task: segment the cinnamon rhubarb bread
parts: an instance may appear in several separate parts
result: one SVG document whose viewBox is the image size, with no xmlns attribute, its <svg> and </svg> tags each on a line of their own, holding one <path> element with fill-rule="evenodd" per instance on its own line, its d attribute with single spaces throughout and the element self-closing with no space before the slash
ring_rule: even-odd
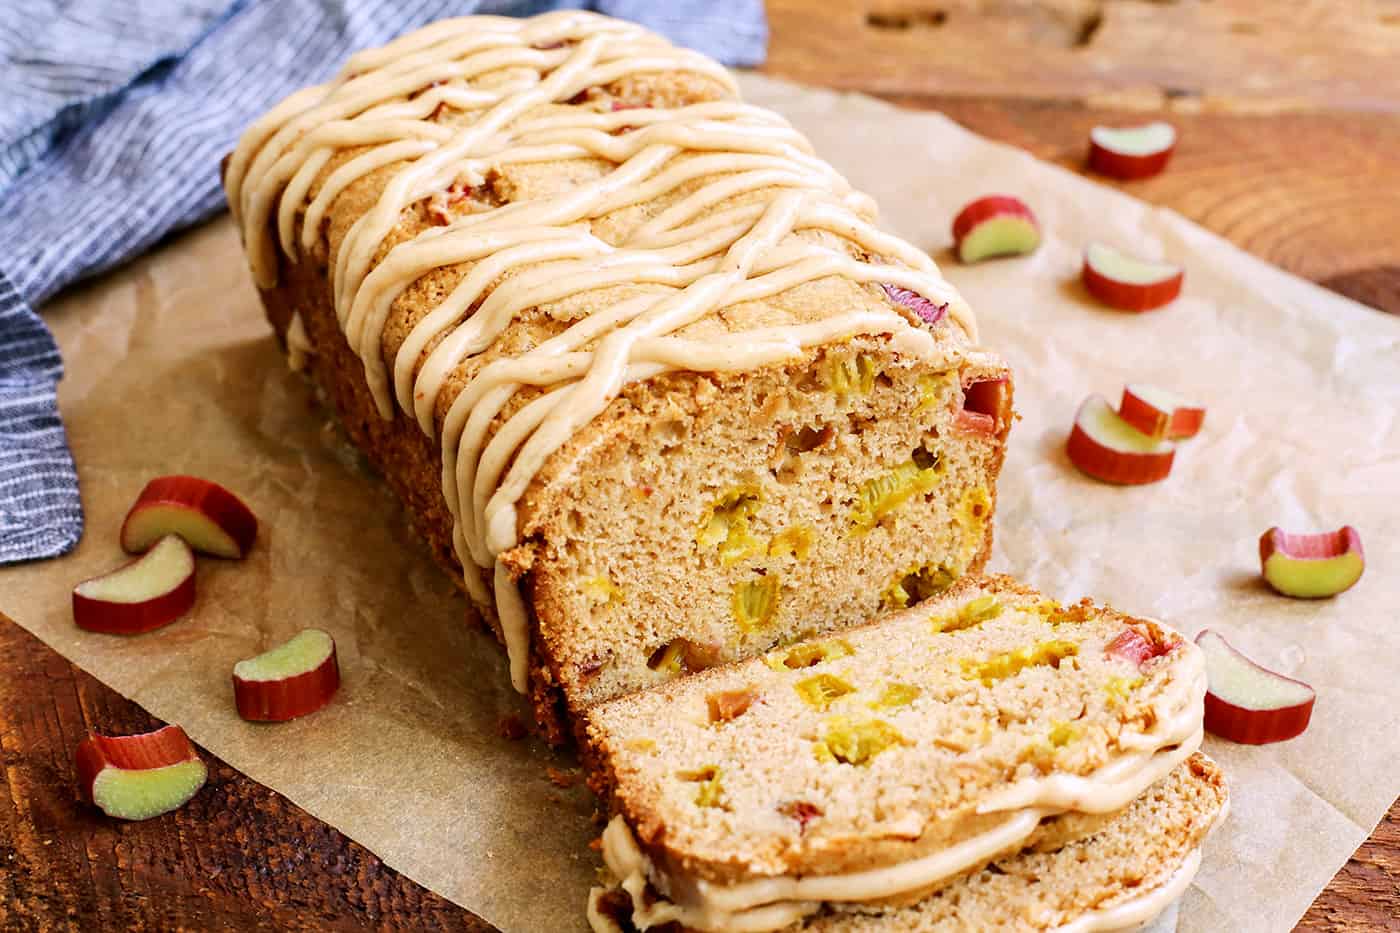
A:
<svg viewBox="0 0 1400 933">
<path fill-rule="evenodd" d="M 305 366 L 356 443 L 393 487 L 440 563 L 456 575 L 508 650 L 512 679 L 557 739 L 565 716 L 612 697 L 920 602 L 983 566 L 989 551 L 997 476 L 1012 415 L 1010 375 L 1001 359 L 979 348 L 973 315 L 922 250 L 875 228 L 875 210 L 778 115 L 743 103 L 724 68 L 628 23 L 570 11 L 524 20 L 477 16 L 442 22 L 351 58 L 333 81 L 295 93 L 250 128 L 225 165 L 225 185 L 268 316 L 295 366 Z"/>
<path fill-rule="evenodd" d="M 1032 846 L 961 877 L 914 904 L 906 906 L 825 905 L 790 926 L 811 933 L 980 933 L 984 931 L 1057 931 L 1067 933 L 1136 929 L 1152 920 L 1186 890 L 1201 864 L 1201 844 L 1228 812 L 1228 790 L 1222 774 L 1211 759 L 1197 752 L 1122 810 L 1110 816 L 1088 834 L 1050 846 Z M 634 914 L 634 901 L 627 887 L 642 888 L 640 869 L 645 857 L 632 848 L 625 855 L 626 880 L 609 875 L 610 886 L 593 890 L 587 911 L 594 933 L 622 933 L 645 928 L 675 933 L 695 929 L 670 920 L 658 926 Z M 665 901 L 653 901 L 643 913 L 664 912 Z"/>
<path fill-rule="evenodd" d="M 584 749 L 595 787 L 614 815 L 603 844 L 607 865 L 618 879 L 643 871 L 628 889 L 638 896 L 635 919 L 705 930 L 779 929 L 830 903 L 907 903 L 1008 852 L 1030 845 L 1062 844 L 1101 825 L 1094 817 L 1119 810 L 1191 755 L 1201 743 L 1205 669 L 1200 650 L 1167 627 L 1083 602 L 1066 608 L 1005 577 L 966 578 L 949 592 L 874 624 L 772 650 L 760 658 L 697 674 L 593 707 L 586 715 Z"/>
</svg>

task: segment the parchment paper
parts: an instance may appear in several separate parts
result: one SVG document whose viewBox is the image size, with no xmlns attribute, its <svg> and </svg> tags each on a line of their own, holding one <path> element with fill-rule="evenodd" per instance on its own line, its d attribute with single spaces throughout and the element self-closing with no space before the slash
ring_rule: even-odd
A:
<svg viewBox="0 0 1400 933">
<path fill-rule="evenodd" d="M 1158 616 L 1191 635 L 1210 625 L 1261 662 L 1312 682 L 1319 694 L 1311 729 L 1296 741 L 1257 749 L 1208 740 L 1207 747 L 1232 777 L 1233 815 L 1211 841 L 1199 879 L 1180 905 L 1182 931 L 1287 930 L 1400 793 L 1400 574 L 1400 322 L 1280 272 L 1182 219 L 966 132 L 944 118 L 748 76 L 749 98 L 784 112 L 855 185 L 877 196 L 889 225 L 933 253 L 979 313 L 985 342 L 1008 356 L 1017 374 L 1018 423 L 1001 480 L 994 565 L 1065 599 L 1089 593 L 1129 611 Z M 0 570 L 0 608 L 76 662 L 233 764 L 358 840 L 402 872 L 510 931 L 581 930 L 584 895 L 594 870 L 592 803 L 584 790 L 553 787 L 544 767 L 570 765 L 532 742 L 499 739 L 498 717 L 523 709 L 509 689 L 502 656 L 481 633 L 462 626 L 464 603 L 413 537 L 389 492 L 359 466 L 273 346 L 232 227 L 225 216 L 97 283 L 65 295 L 47 310 L 68 364 L 60 396 L 81 478 L 88 530 L 76 552 L 60 560 Z M 220 480 L 247 498 L 262 519 L 258 546 L 244 563 L 200 561 L 198 605 L 191 617 L 158 632 L 130 639 L 82 633 L 70 621 L 70 587 L 122 561 L 116 538 L 122 516 L 148 477 L 184 471 Z M 1078 403 L 1091 391 L 1116 399 L 1125 380 L 1156 382 L 1209 404 L 1204 434 L 1182 447 L 1169 480 L 1146 488 L 1111 488 L 1078 475 L 1061 449 Z M 338 643 L 345 685 L 330 708 L 279 727 L 248 725 L 235 716 L 228 679 L 231 665 L 311 624 L 331 631 Z M 1367 573 L 1354 590 L 1332 601 L 1298 602 L 1271 595 L 1257 577 L 1256 538 L 1269 525 L 1318 530 L 1353 522 L 1367 545 Z M 1135 316 L 1097 308 L 1077 285 L 1081 248 L 1091 238 L 1186 264 L 1185 295 L 1164 311 Z M 1039 214 L 1047 239 L 1035 256 L 962 268 L 946 254 L 951 213 L 972 197 L 999 190 L 1022 195 Z"/>
</svg>

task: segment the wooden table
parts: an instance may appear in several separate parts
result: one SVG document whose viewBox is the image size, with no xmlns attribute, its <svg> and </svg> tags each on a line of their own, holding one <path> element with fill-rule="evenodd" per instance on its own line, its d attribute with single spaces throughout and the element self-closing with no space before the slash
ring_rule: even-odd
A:
<svg viewBox="0 0 1400 933">
<path fill-rule="evenodd" d="M 769 0 L 772 35 L 768 73 L 807 83 L 872 93 L 907 106 L 937 108 L 984 135 L 1023 147 L 1040 157 L 1078 169 L 1091 125 L 1166 116 L 1182 133 L 1169 173 L 1124 187 L 1139 197 L 1177 210 L 1267 260 L 1387 312 L 1400 310 L 1400 2 L 1283 4 L 1265 0 L 988 2 L 984 0 Z M 362 847 L 212 756 L 210 784 L 189 806 L 168 817 L 139 824 L 110 822 L 77 802 L 72 778 L 72 750 L 88 730 L 118 733 L 148 730 L 156 721 L 0 615 L 0 876 L 0 929 L 358 929 L 370 926 L 486 931 L 484 922 L 392 871 Z M 1400 929 L 1400 801 L 1318 900 L 1298 928 L 1307 931 Z"/>
</svg>

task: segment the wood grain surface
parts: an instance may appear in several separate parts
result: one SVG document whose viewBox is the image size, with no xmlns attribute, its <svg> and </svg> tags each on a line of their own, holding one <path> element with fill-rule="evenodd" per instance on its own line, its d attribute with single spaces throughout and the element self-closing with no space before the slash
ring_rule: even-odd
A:
<svg viewBox="0 0 1400 933">
<path fill-rule="evenodd" d="M 772 35 L 767 73 L 801 82 L 875 94 L 905 106 L 937 108 L 972 129 L 1078 171 L 1090 126 L 1164 116 L 1178 127 L 1182 138 L 1168 173 L 1121 187 L 1139 197 L 1174 209 L 1266 260 L 1379 309 L 1400 314 L 1400 1 L 1176 0 L 768 0 Z M 136 825 L 109 821 L 76 800 L 72 752 L 86 732 L 143 732 L 157 722 L 0 616 L 0 930 L 491 929 L 479 919 L 401 876 L 343 835 L 206 753 L 211 783 L 189 806 L 171 815 Z M 1314 905 L 1298 928 L 1307 931 L 1400 930 L 1400 808 L 1400 801 Z"/>
<path fill-rule="evenodd" d="M 1090 128 L 1099 123 L 1124 125 L 1164 118 L 1177 126 L 1180 140 L 1168 171 L 1154 179 L 1128 183 L 1099 180 L 1176 211 L 1272 263 L 1374 307 L 1400 314 L 1400 0 L 1387 3 L 1209 0 L 1081 2 L 1077 0 L 769 0 L 771 39 L 767 73 L 798 82 L 872 94 L 909 107 L 938 109 L 974 131 L 1075 170 L 1082 170 Z M 1072 48 L 1046 53 L 1044 35 L 1073 10 L 1097 8 L 1105 23 Z M 1305 108 L 1287 82 L 1298 81 L 1303 65 L 1261 62 L 1252 48 L 1296 49 L 1306 40 L 1312 45 L 1300 58 L 1315 73 Z M 1341 74 L 1366 63 L 1367 110 L 1344 92 Z M 1194 83 L 1170 79 L 1162 70 L 1180 66 L 1198 78 Z M 1225 46 L 1218 43 L 1221 22 L 1237 24 Z"/>
<path fill-rule="evenodd" d="M 768 70 L 805 82 L 881 94 L 1083 101 L 1094 106 L 1264 112 L 1311 111 L 1400 112 L 1400 74 L 1394 52 L 1400 37 L 1400 6 L 1392 0 L 953 0 L 767 0 L 772 32 Z"/>
<path fill-rule="evenodd" d="M 5 773 L 0 785 L 0 931 L 199 930 L 215 931 L 357 929 L 387 926 L 477 932 L 493 929 L 478 918 L 393 871 L 362 846 L 201 749 L 209 770 L 209 783 L 186 807 L 163 817 L 133 824 L 107 818 L 77 798 L 73 752 L 87 733 L 128 734 L 148 731 L 161 724 L 137 706 L 76 667 L 0 613 L 0 757 Z"/>
</svg>

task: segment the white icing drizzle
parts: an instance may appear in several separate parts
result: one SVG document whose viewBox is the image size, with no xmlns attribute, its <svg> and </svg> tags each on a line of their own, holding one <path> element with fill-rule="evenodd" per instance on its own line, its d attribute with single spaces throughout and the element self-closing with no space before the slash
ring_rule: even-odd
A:
<svg viewBox="0 0 1400 933">
<path fill-rule="evenodd" d="M 371 208 L 351 226 L 335 253 L 332 284 L 337 316 L 384 418 L 398 408 L 432 435 L 435 407 L 451 373 L 487 350 L 517 317 L 535 306 L 613 284 L 646 283 L 649 293 L 594 312 L 536 347 L 480 368 L 451 404 L 442 428 L 443 489 L 454 520 L 454 546 L 471 596 L 485 607 L 493 601 L 480 572 L 489 569 L 515 688 L 526 690 L 529 637 L 526 606 L 497 556 L 518 545 L 517 503 L 549 457 L 603 410 L 625 385 L 674 370 L 744 371 L 793 360 L 810 348 L 860 335 L 887 335 L 896 351 L 921 359 L 933 356 L 936 342 L 907 308 L 841 313 L 801 326 L 759 328 L 701 342 L 675 333 L 726 306 L 764 298 L 825 276 L 896 285 L 948 306 L 948 318 L 976 341 L 972 313 L 923 252 L 873 227 L 874 205 L 810 151 L 809 142 L 775 114 L 734 100 L 608 113 L 551 106 L 625 77 L 668 71 L 700 74 L 735 92 L 733 79 L 719 64 L 626 23 L 587 13 L 557 12 L 526 19 L 475 17 L 446 20 L 351 58 L 336 79 L 291 96 L 245 132 L 227 167 L 226 188 L 259 287 L 276 284 L 279 249 L 292 263 L 317 244 L 330 203 L 354 182 L 387 165 L 399 166 Z M 605 175 L 561 193 L 458 216 L 379 253 L 408 208 L 460 181 L 475 186 L 501 165 L 598 157 L 614 165 Z M 412 327 L 389 367 L 383 358 L 383 332 L 394 302 L 419 277 L 467 261 L 476 264 L 445 300 Z M 690 192 L 612 244 L 592 234 L 591 220 L 666 195 L 684 184 Z M 492 434 L 492 423 L 524 385 L 543 390 Z M 337 151 L 370 147 L 331 172 L 308 205 L 310 189 Z M 813 235 L 824 232 L 888 261 L 859 261 Z M 433 123 L 440 105 L 476 112 L 465 127 Z"/>
<path fill-rule="evenodd" d="M 600 903 L 610 889 L 605 887 L 595 886 L 590 889 L 586 910 L 586 918 L 593 933 L 624 933 L 621 927 L 612 917 L 600 910 Z"/>
<path fill-rule="evenodd" d="M 1151 922 L 1185 892 L 1198 872 L 1202 859 L 1202 848 L 1198 846 L 1186 856 L 1181 865 L 1163 883 L 1137 896 L 1109 907 L 1088 912 L 1070 923 L 1056 928 L 1052 933 L 1106 933 L 1110 931 L 1137 929 Z M 1222 803 L 1206 834 L 1208 836 L 1225 821 L 1231 808 L 1228 796 Z"/>
<path fill-rule="evenodd" d="M 1171 670 L 1168 685 L 1154 705 L 1156 723 L 1151 730 L 1120 735 L 1116 744 L 1124 752 L 1110 763 L 1089 776 L 1056 774 L 1014 781 L 979 803 L 978 813 L 1000 812 L 1035 805 L 1100 814 L 1120 809 L 1137 796 L 1143 788 L 1165 775 L 1199 748 L 1203 740 L 1202 722 L 1206 677 L 1203 653 L 1193 644 L 1183 643 Z"/>
<path fill-rule="evenodd" d="M 602 836 L 604 860 L 618 887 L 629 895 L 632 902 L 632 923 L 641 930 L 675 921 L 685 927 L 706 930 L 722 929 L 731 933 L 776 930 L 797 922 L 820 908 L 820 902 L 789 900 L 738 911 L 723 910 L 698 898 L 685 905 L 646 892 L 651 880 L 668 881 L 657 873 L 651 860 L 642 852 L 624 818 L 618 814 L 611 819 Z M 590 893 L 590 923 L 596 913 L 596 898 Z M 594 923 L 593 930 L 607 929 Z"/>
<path fill-rule="evenodd" d="M 1127 753 L 1089 776 L 1061 774 L 1019 780 L 994 794 L 978 806 L 977 812 L 983 814 L 1016 810 L 1032 804 L 1049 807 L 1061 812 L 1071 810 L 1087 813 L 1109 813 L 1122 808 L 1138 796 L 1144 788 L 1167 774 L 1199 748 L 1203 739 L 1197 710 L 1195 732 L 1177 743 L 1154 753 Z"/>
<path fill-rule="evenodd" d="M 891 865 L 857 872 L 830 875 L 782 876 L 723 886 L 699 879 L 694 884 L 696 900 L 717 915 L 742 912 L 758 905 L 787 901 L 816 901 L 861 902 L 896 896 L 926 887 L 1017 846 L 1031 835 L 1044 817 L 1053 811 L 1046 809 L 1029 808 L 1010 815 L 997 826 L 939 851 Z"/>
<path fill-rule="evenodd" d="M 1055 928 L 1053 933 L 1105 933 L 1115 931 L 1138 929 L 1152 921 L 1187 890 L 1198 871 L 1202 860 L 1202 850 L 1198 847 L 1189 852 L 1179 867 L 1161 884 L 1136 897 L 1121 902 L 1110 907 L 1086 912 L 1071 922 Z"/>
</svg>

